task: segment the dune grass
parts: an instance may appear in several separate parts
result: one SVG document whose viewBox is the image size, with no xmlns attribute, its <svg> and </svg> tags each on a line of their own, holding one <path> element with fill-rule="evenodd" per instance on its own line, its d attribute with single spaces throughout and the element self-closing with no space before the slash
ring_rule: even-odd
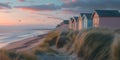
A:
<svg viewBox="0 0 120 60">
<path fill-rule="evenodd" d="M 120 34 L 120 29 L 118 29 L 113 32 L 118 33 Z"/>
<path fill-rule="evenodd" d="M 31 53 L 33 52 L 21 52 L 9 51 L 2 49 L 0 51 L 0 60 L 37 60 L 37 57 L 33 54 Z"/>
<path fill-rule="evenodd" d="M 111 58 L 112 56 L 111 60 L 120 60 L 120 35 L 117 34 L 114 40 L 114 41 L 111 46 Z"/>
<path fill-rule="evenodd" d="M 69 40 L 66 44 L 65 47 L 67 52 L 68 51 L 73 49 L 73 45 L 75 41 L 78 34 L 78 32 L 70 31 L 68 35 L 67 36 Z"/>
<path fill-rule="evenodd" d="M 0 50 L 0 60 L 11 60 L 9 56 L 7 54 L 5 50 Z"/>
<path fill-rule="evenodd" d="M 52 55 L 53 54 L 58 54 L 58 52 L 50 48 L 49 43 L 47 43 L 43 41 L 44 42 L 40 44 L 36 47 L 32 49 L 32 51 L 35 55 L 44 54 L 42 53 L 47 53 Z"/>
<path fill-rule="evenodd" d="M 45 37 L 44 43 L 48 43 L 50 45 L 48 46 L 52 46 L 55 45 L 56 41 L 60 35 L 61 32 L 57 30 L 55 30 L 51 32 Z"/>
<path fill-rule="evenodd" d="M 77 49 L 77 53 L 78 57 L 84 60 L 109 60 L 109 59 L 110 55 L 109 57 L 110 53 L 110 45 L 111 45 L 113 41 L 114 35 L 112 32 L 113 31 L 105 30 L 99 29 L 101 30 L 96 29 L 94 30 L 93 30 L 83 33 L 80 38 L 79 43 L 76 45 L 79 45 Z"/>
<path fill-rule="evenodd" d="M 10 56 L 8 56 L 4 53 L 0 53 L 0 60 L 12 60 L 8 57 Z"/>
<path fill-rule="evenodd" d="M 70 40 L 71 39 L 69 39 L 72 33 L 72 31 L 64 31 L 63 33 L 62 31 L 56 42 L 56 48 L 61 48 L 65 46 Z"/>
<path fill-rule="evenodd" d="M 18 56 L 17 58 L 16 56 L 16 59 L 20 60 L 24 59 L 22 60 L 37 60 L 37 56 L 34 54 L 30 52 L 20 52 Z"/>
<path fill-rule="evenodd" d="M 47 37 L 46 35 L 45 38 L 37 47 L 33 48 L 33 53 L 35 53 L 37 55 L 45 53 L 52 54 L 50 55 L 54 54 L 58 54 L 58 52 L 50 48 L 52 46 L 54 46 L 60 34 L 60 31 L 54 30 L 55 31 L 50 31 L 52 32 L 48 33 Z"/>
<path fill-rule="evenodd" d="M 42 48 L 38 47 L 32 51 L 35 53 L 33 54 L 38 55 L 46 54 L 49 55 L 53 55 L 60 54 L 58 52 L 50 48 Z"/>
</svg>

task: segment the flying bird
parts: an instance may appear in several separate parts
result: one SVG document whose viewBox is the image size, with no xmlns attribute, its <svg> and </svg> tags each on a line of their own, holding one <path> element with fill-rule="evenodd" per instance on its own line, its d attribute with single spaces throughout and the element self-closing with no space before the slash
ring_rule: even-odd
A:
<svg viewBox="0 0 120 60">
<path fill-rule="evenodd" d="M 18 21 L 21 22 L 21 20 Z"/>
</svg>

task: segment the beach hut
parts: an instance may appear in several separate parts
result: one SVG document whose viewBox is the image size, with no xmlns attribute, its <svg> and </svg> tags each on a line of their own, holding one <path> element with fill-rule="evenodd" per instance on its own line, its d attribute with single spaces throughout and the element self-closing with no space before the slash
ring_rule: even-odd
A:
<svg viewBox="0 0 120 60">
<path fill-rule="evenodd" d="M 92 28 L 93 21 L 91 15 L 92 17 L 92 13 L 84 13 L 83 16 L 83 28 L 85 29 Z"/>
<path fill-rule="evenodd" d="M 73 21 L 74 23 L 73 18 L 70 18 L 69 23 L 69 29 L 72 30 L 73 30 Z"/>
<path fill-rule="evenodd" d="M 83 29 L 84 25 L 83 24 L 83 14 L 85 13 L 80 13 L 79 17 L 78 18 L 78 29 L 79 31 Z"/>
<path fill-rule="evenodd" d="M 79 25 L 78 21 L 78 17 L 73 17 L 73 30 L 76 31 L 78 30 L 78 25 Z"/>
<path fill-rule="evenodd" d="M 93 26 L 96 27 L 106 28 L 115 29 L 120 29 L 120 12 L 117 10 L 95 10 L 92 16 L 93 20 Z"/>
</svg>

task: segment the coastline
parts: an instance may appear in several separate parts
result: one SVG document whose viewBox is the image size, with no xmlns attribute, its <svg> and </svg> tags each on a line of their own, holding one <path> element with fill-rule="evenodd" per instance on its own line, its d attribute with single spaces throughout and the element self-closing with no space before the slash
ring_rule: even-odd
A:
<svg viewBox="0 0 120 60">
<path fill-rule="evenodd" d="M 35 47 L 41 43 L 42 43 L 42 41 L 46 38 L 44 38 L 48 33 L 40 35 L 32 37 L 31 37 L 18 41 L 10 43 L 4 47 L 0 49 L 3 49 L 13 51 L 18 51 L 16 52 L 21 51 L 25 51 L 30 50 L 30 49 Z"/>
</svg>

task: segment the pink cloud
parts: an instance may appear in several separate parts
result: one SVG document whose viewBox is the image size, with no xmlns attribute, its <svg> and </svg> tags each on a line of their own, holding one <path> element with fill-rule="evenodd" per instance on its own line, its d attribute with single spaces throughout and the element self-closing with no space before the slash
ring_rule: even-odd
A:
<svg viewBox="0 0 120 60">
<path fill-rule="evenodd" d="M 24 7 L 20 7 L 22 8 L 18 8 L 16 9 L 27 11 L 34 12 L 38 11 L 42 11 L 51 12 L 51 10 L 47 10 L 37 9 Z"/>
<path fill-rule="evenodd" d="M 60 0 L 62 1 L 67 5 L 71 4 L 69 3 L 74 3 L 78 1 L 76 0 Z"/>
<path fill-rule="evenodd" d="M 59 13 L 64 14 L 78 14 L 78 12 L 71 10 L 63 10 Z"/>
<path fill-rule="evenodd" d="M 20 2 L 24 2 L 26 0 L 17 0 Z"/>
<path fill-rule="evenodd" d="M 61 6 L 57 6 L 53 4 L 49 3 L 48 4 L 42 5 L 36 5 L 24 6 L 15 6 L 15 8 L 23 10 L 34 11 L 53 11 L 61 9 Z"/>
<path fill-rule="evenodd" d="M 76 2 L 78 0 L 72 0 L 72 2 Z"/>
<path fill-rule="evenodd" d="M 70 0 L 62 0 L 65 4 L 69 4 L 70 2 Z"/>
<path fill-rule="evenodd" d="M 68 4 L 69 4 L 69 0 L 66 0 L 65 3 Z"/>
</svg>

